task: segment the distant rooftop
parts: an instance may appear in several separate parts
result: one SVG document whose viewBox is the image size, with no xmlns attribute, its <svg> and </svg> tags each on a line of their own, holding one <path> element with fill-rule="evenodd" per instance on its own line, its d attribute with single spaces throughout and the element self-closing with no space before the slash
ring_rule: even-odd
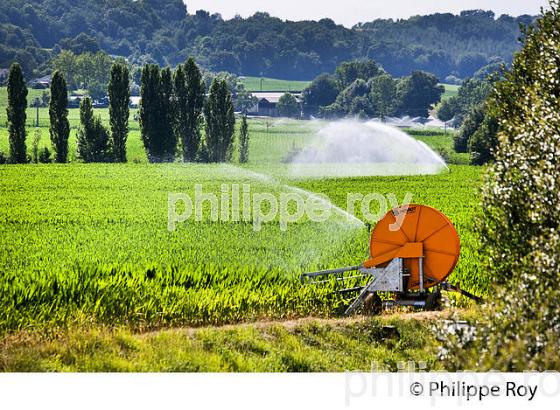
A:
<svg viewBox="0 0 560 410">
<path fill-rule="evenodd" d="M 282 96 L 287 92 L 283 91 L 281 92 L 253 92 L 251 93 L 253 96 L 258 98 L 259 100 L 264 99 L 271 103 L 277 103 Z M 299 97 L 301 96 L 301 92 L 288 92 L 291 94 L 295 97 Z"/>
<path fill-rule="evenodd" d="M 38 78 L 32 80 L 32 82 L 37 83 L 46 83 L 50 84 L 51 80 L 51 75 L 48 75 Z"/>
</svg>

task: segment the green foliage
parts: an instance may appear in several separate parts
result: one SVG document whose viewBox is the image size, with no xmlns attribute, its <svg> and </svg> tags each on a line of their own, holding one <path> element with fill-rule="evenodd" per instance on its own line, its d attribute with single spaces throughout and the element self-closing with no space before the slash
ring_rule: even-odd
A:
<svg viewBox="0 0 560 410">
<path fill-rule="evenodd" d="M 67 50 L 63 50 L 51 60 L 51 65 L 55 71 L 57 70 L 63 75 L 70 87 L 79 87 L 80 78 L 80 74 L 77 73 L 78 69 L 77 60 L 77 56 L 72 52 Z M 84 69 L 85 67 L 83 64 L 79 66 Z"/>
<path fill-rule="evenodd" d="M 492 98 L 491 96 L 488 103 L 484 102 L 473 106 L 467 115 L 454 138 L 454 148 L 456 152 L 470 154 L 470 162 L 475 165 L 483 165 L 493 160 L 494 156 L 493 152 L 498 143 L 497 134 L 499 127 L 499 123 L 494 112 L 492 105 Z"/>
<path fill-rule="evenodd" d="M 46 147 L 43 147 L 43 149 L 39 151 L 38 159 L 38 163 L 42 163 L 45 164 L 50 163 L 52 162 L 51 158 L 51 154 L 50 150 Z"/>
<path fill-rule="evenodd" d="M 495 62 L 482 67 L 473 74 L 473 78 L 488 81 L 492 81 L 503 72 L 505 68 L 503 63 Z"/>
<path fill-rule="evenodd" d="M 558 74 L 560 67 L 560 44 L 559 40 L 560 22 L 559 2 L 555 0 L 533 28 L 526 32 L 522 51 L 515 56 L 511 69 L 506 72 L 503 80 L 497 83 L 493 106 L 500 124 L 495 160 L 488 170 L 482 196 L 483 213 L 479 231 L 485 269 L 491 270 L 495 291 L 476 323 L 476 336 L 468 345 L 456 340 L 451 355 L 461 351 L 461 360 L 453 360 L 454 366 L 511 371 L 536 370 L 559 370 L 558 342 L 560 338 L 560 294 L 558 284 L 560 277 L 560 212 L 557 205 L 560 201 L 560 169 L 557 157 L 560 147 L 560 111 Z"/>
<path fill-rule="evenodd" d="M 8 121 L 9 138 L 10 146 L 10 161 L 13 163 L 23 163 L 27 162 L 25 141 L 26 137 L 26 132 L 25 128 L 27 101 L 26 97 L 28 93 L 20 64 L 13 63 L 10 68 L 7 84 L 8 96 L 8 104 L 6 109 Z"/>
<path fill-rule="evenodd" d="M 64 50 L 52 59 L 50 63 L 53 69 L 61 72 L 66 80 L 69 87 L 74 89 L 79 88 L 87 89 L 92 98 L 97 99 L 105 96 L 106 92 L 113 60 L 107 53 L 100 51 L 95 53 L 85 52 L 78 54 L 68 50 Z"/>
<path fill-rule="evenodd" d="M 383 119 L 393 113 L 396 105 L 397 81 L 387 74 L 383 74 L 376 77 L 371 80 L 370 89 L 371 96 L 370 97 L 377 111 L 376 114 Z"/>
<path fill-rule="evenodd" d="M 339 89 L 344 89 L 359 79 L 366 81 L 382 73 L 382 69 L 375 61 L 363 59 L 365 60 L 358 60 L 343 62 L 335 69 L 335 76 L 337 80 Z"/>
<path fill-rule="evenodd" d="M 107 85 L 96 81 L 90 81 L 87 87 L 87 92 L 90 97 L 94 100 L 100 100 L 106 96 L 107 94 Z"/>
<path fill-rule="evenodd" d="M 39 163 L 39 145 L 41 138 L 41 130 L 38 128 L 36 128 L 33 135 L 32 146 L 32 152 L 31 161 L 34 163 Z"/>
<path fill-rule="evenodd" d="M 280 98 L 277 105 L 278 112 L 280 116 L 291 118 L 296 118 L 300 117 L 301 113 L 300 106 L 296 98 L 290 93 L 284 93 Z"/>
<path fill-rule="evenodd" d="M 127 162 L 126 151 L 126 144 L 128 136 L 128 128 L 130 92 L 129 83 L 129 74 L 127 66 L 123 64 L 117 63 L 112 66 L 110 74 L 110 78 L 108 86 L 110 124 L 111 130 L 111 147 L 115 162 Z"/>
<path fill-rule="evenodd" d="M 372 40 L 366 55 L 378 62 L 394 76 L 406 76 L 411 69 L 428 71 L 443 79 L 450 74 L 463 78 L 469 77 L 482 66 L 498 61 L 510 62 L 512 54 L 518 49 L 519 25 L 531 24 L 533 18 L 526 15 L 515 18 L 505 15 L 495 18 L 493 11 L 471 10 L 455 15 L 447 12 L 424 16 L 415 16 L 405 20 L 382 19 L 360 24 L 356 27 L 366 33 Z"/>
<path fill-rule="evenodd" d="M 317 115 L 321 107 L 325 107 L 334 103 L 340 91 L 336 80 L 334 76 L 327 74 L 322 74 L 315 78 L 308 87 L 303 90 L 302 94 L 303 110 L 306 115 Z"/>
<path fill-rule="evenodd" d="M 347 115 L 347 108 L 336 102 L 325 107 L 321 107 L 318 115 L 323 118 L 328 119 L 335 119 L 340 118 Z"/>
<path fill-rule="evenodd" d="M 403 78 L 398 82 L 397 89 L 397 94 L 398 106 L 397 111 L 399 115 L 409 115 L 415 117 L 428 117 L 429 113 L 429 108 L 434 104 L 439 102 L 444 91 L 444 87 L 440 85 L 437 78 L 432 74 L 419 71 L 413 71 L 411 75 Z"/>
<path fill-rule="evenodd" d="M 233 144 L 235 119 L 233 105 L 231 97 L 226 81 L 216 78 L 212 83 L 208 97 L 204 108 L 204 112 L 206 124 L 206 133 L 205 146 L 207 153 L 207 159 L 211 162 L 225 162 L 231 159 Z"/>
<path fill-rule="evenodd" d="M 450 13 L 419 16 L 399 20 L 381 19 L 362 23 L 351 29 L 336 24 L 330 19 L 315 21 L 284 21 L 264 13 L 257 13 L 251 17 L 226 20 L 202 10 L 188 15 L 184 3 L 179 0 L 145 1 L 122 0 L 116 3 L 99 1 L 77 3 L 69 0 L 36 0 L 23 6 L 19 0 L 5 0 L 0 5 L 0 16 L 4 17 L 0 30 L 0 62 L 4 67 L 15 61 L 22 63 L 27 77 L 34 71 L 39 71 L 48 59 L 62 50 L 97 52 L 99 47 L 109 54 L 125 56 L 131 63 L 142 65 L 149 63 L 175 66 L 193 55 L 203 66 L 216 72 L 223 71 L 260 77 L 310 79 L 324 72 L 332 72 L 339 63 L 354 59 L 369 58 L 379 62 L 392 76 L 401 77 L 409 74 L 412 69 L 432 72 L 441 79 L 453 74 L 462 78 L 470 76 L 481 67 L 499 61 L 510 62 L 513 52 L 518 50 L 519 24 L 529 24 L 533 19 L 529 16 L 512 17 L 505 15 L 495 18 L 492 12 L 472 11 L 454 15 Z"/>
<path fill-rule="evenodd" d="M 243 114 L 241 121 L 240 131 L 239 136 L 239 163 L 247 163 L 249 154 L 249 136 L 247 119 L 247 115 Z"/>
<path fill-rule="evenodd" d="M 78 157 L 87 163 L 94 162 L 106 162 L 110 159 L 109 144 L 109 137 L 108 132 L 102 124 L 99 117 L 94 117 L 92 103 L 90 97 L 84 97 L 80 103 L 80 126 L 77 133 L 77 149 Z"/>
<path fill-rule="evenodd" d="M 460 99 L 454 96 L 449 98 L 445 99 L 438 105 L 437 110 L 437 117 L 441 120 L 446 122 L 452 120 L 457 114 L 461 109 Z"/>
<path fill-rule="evenodd" d="M 99 51 L 99 45 L 96 39 L 82 32 L 74 38 L 63 38 L 59 43 L 60 48 L 70 51 L 78 55 L 84 53 L 95 53 Z"/>
<path fill-rule="evenodd" d="M 68 99 L 66 81 L 60 71 L 55 71 L 52 76 L 51 83 L 51 98 L 49 104 L 49 109 L 50 127 L 49 129 L 51 141 L 55 152 L 55 162 L 62 163 L 67 162 L 68 152 L 68 140 L 70 131 L 68 118 L 68 111 L 67 107 Z"/>
<path fill-rule="evenodd" d="M 437 115 L 440 120 L 447 121 L 454 119 L 456 124 L 462 124 L 464 119 L 474 107 L 484 102 L 488 97 L 492 89 L 493 79 L 476 79 L 472 78 L 467 80 L 459 87 L 457 95 L 445 100 L 438 106 Z"/>
<path fill-rule="evenodd" d="M 201 127 L 203 123 L 203 118 L 202 113 L 204 104 L 205 92 L 205 85 L 202 79 L 202 75 L 193 58 L 189 58 L 186 64 L 177 67 L 174 77 L 174 90 L 176 98 L 175 123 L 175 127 L 176 139 L 181 142 L 181 146 L 183 155 L 183 161 L 190 162 L 196 160 L 199 153 L 201 141 Z"/>
<path fill-rule="evenodd" d="M 170 162 L 174 160 L 177 142 L 173 127 L 174 123 L 172 74 L 170 69 L 166 68 L 160 71 L 159 65 L 149 64 L 144 67 L 142 73 L 140 117 L 141 134 L 143 143 L 150 162 Z"/>
<path fill-rule="evenodd" d="M 235 94 L 232 95 L 235 110 L 245 112 L 249 110 L 257 104 L 258 98 L 252 94 L 252 93 L 245 89 L 244 82 L 238 81 Z"/>
<path fill-rule="evenodd" d="M 227 72 L 221 72 L 215 73 L 205 70 L 204 70 L 202 75 L 206 90 L 209 91 L 211 85 L 215 78 L 226 81 L 229 90 L 232 96 L 235 110 L 243 112 L 248 110 L 256 104 L 258 100 L 246 87 L 246 80 L 239 77 L 234 74 Z"/>
<path fill-rule="evenodd" d="M 49 106 L 50 98 L 50 93 L 46 91 L 43 91 L 40 98 L 41 106 L 43 107 L 47 107 Z"/>
<path fill-rule="evenodd" d="M 482 165 L 494 160 L 494 151 L 498 143 L 497 135 L 499 128 L 499 123 L 495 116 L 491 113 L 487 111 L 482 122 L 474 134 L 468 139 L 468 150 L 471 156 L 471 163 L 475 165 Z"/>
<path fill-rule="evenodd" d="M 49 50 L 43 48 L 32 34 L 29 29 L 20 26 L 27 25 L 22 20 L 17 18 L 17 13 L 22 11 L 21 3 L 9 4 L 9 2 L 2 2 L 0 5 L 0 14 L 3 18 L 0 27 L 0 63 L 3 68 L 8 67 L 15 62 L 19 62 L 22 66 L 24 77 L 29 79 L 33 77 L 35 71 L 39 70 L 44 63 L 52 56 Z"/>
<path fill-rule="evenodd" d="M 456 152 L 463 153 L 468 152 L 468 146 L 469 140 L 478 129 L 484 120 L 485 117 L 486 105 L 482 103 L 472 107 L 469 113 L 468 113 L 454 139 L 454 148 Z"/>
<path fill-rule="evenodd" d="M 163 140 L 164 155 L 167 161 L 173 161 L 174 159 L 177 148 L 177 139 L 174 132 L 175 114 L 175 108 L 173 84 L 173 74 L 170 67 L 166 67 L 161 70 L 161 79 L 160 86 L 161 98 L 159 102 L 160 104 L 160 115 L 161 120 L 160 127 L 162 132 Z"/>
<path fill-rule="evenodd" d="M 386 73 L 374 61 L 355 61 L 342 64 L 337 70 L 337 83 L 333 77 L 325 75 L 318 77 L 303 93 L 304 112 L 309 115 L 319 115 L 326 118 L 338 118 L 349 115 L 365 118 L 378 117 L 383 118 L 392 115 L 428 116 L 428 111 L 432 105 L 440 101 L 444 90 L 433 75 L 423 72 L 414 72 L 409 76 L 396 80 Z M 343 89 L 339 88 L 352 78 L 356 79 Z M 330 101 L 336 95 L 334 102 L 323 106 L 319 104 Z"/>
<path fill-rule="evenodd" d="M 342 90 L 336 100 L 335 105 L 340 106 L 344 110 L 345 114 L 357 115 L 362 113 L 369 116 L 374 115 L 374 108 L 369 105 L 368 97 L 370 90 L 369 84 L 364 79 L 359 78 Z"/>
</svg>

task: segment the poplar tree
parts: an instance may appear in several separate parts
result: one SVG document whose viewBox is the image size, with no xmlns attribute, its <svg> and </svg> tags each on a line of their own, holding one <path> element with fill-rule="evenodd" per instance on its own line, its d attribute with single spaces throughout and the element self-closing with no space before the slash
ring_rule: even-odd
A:
<svg viewBox="0 0 560 410">
<path fill-rule="evenodd" d="M 247 116 L 245 113 L 242 117 L 240 129 L 239 146 L 239 163 L 247 163 L 248 161 L 249 136 L 248 129 Z"/>
<path fill-rule="evenodd" d="M 152 64 L 148 64 L 142 69 L 141 86 L 141 99 L 140 114 L 141 136 L 148 158 L 149 162 L 158 162 L 173 161 L 176 148 L 176 141 L 173 129 L 173 108 L 174 102 L 171 70 L 168 68 L 160 70 L 159 66 Z"/>
<path fill-rule="evenodd" d="M 27 163 L 26 152 L 26 146 L 25 142 L 26 136 L 26 132 L 25 128 L 27 100 L 26 99 L 28 92 L 21 67 L 18 63 L 13 63 L 10 68 L 7 84 L 8 104 L 6 109 L 7 113 L 8 123 L 10 161 L 13 163 Z"/>
<path fill-rule="evenodd" d="M 173 76 L 171 68 L 167 67 L 161 70 L 160 85 L 160 126 L 162 140 L 161 141 L 162 153 L 161 160 L 165 162 L 173 162 L 177 148 L 177 139 L 174 131 L 175 113 L 175 109 L 176 103 L 173 90 Z"/>
<path fill-rule="evenodd" d="M 184 65 L 180 65 L 175 72 L 174 81 L 174 85 L 176 108 L 175 132 L 177 141 L 181 143 L 182 154 L 184 162 L 194 161 L 197 157 L 200 147 L 201 139 L 201 135 L 200 131 L 203 120 L 202 114 L 205 94 L 205 86 L 202 77 L 202 75 L 192 56 Z"/>
<path fill-rule="evenodd" d="M 67 162 L 68 150 L 68 141 L 70 128 L 69 126 L 67 105 L 68 101 L 67 88 L 66 81 L 61 73 L 58 70 L 53 73 L 51 81 L 51 96 L 49 106 L 50 127 L 49 129 L 52 145 L 55 152 L 55 162 L 62 163 Z"/>
<path fill-rule="evenodd" d="M 233 104 L 231 94 L 228 88 L 226 81 L 215 78 L 212 83 L 207 101 L 204 108 L 206 124 L 206 148 L 209 162 L 225 162 L 231 160 L 234 135 L 235 120 Z"/>
<path fill-rule="evenodd" d="M 126 151 L 126 146 L 128 133 L 129 105 L 130 100 L 129 73 L 127 66 L 121 63 L 115 63 L 111 68 L 110 77 L 108 87 L 110 124 L 111 132 L 111 145 L 115 162 L 127 162 Z"/>
<path fill-rule="evenodd" d="M 149 162 L 156 162 L 156 158 L 158 151 L 157 147 L 158 135 L 158 115 L 159 91 L 160 71 L 159 66 L 152 64 L 148 64 L 143 67 L 141 77 L 141 96 L 139 114 L 139 119 L 141 130 L 141 137 Z"/>
</svg>

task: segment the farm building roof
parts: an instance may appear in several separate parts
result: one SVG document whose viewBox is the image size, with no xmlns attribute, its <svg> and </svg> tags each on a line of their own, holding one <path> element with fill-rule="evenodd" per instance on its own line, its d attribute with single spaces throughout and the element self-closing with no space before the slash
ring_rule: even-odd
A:
<svg viewBox="0 0 560 410">
<path fill-rule="evenodd" d="M 279 99 L 287 92 L 252 92 L 251 94 L 255 97 L 256 97 L 260 100 L 264 99 L 269 102 L 272 103 L 278 103 Z M 295 96 L 293 97 L 299 98 L 301 95 L 301 93 L 290 93 Z"/>
</svg>

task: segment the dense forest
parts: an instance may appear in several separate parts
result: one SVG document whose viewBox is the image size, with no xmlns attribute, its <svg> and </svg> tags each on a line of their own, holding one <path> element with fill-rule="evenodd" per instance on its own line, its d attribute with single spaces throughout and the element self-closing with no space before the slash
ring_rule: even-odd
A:
<svg viewBox="0 0 560 410">
<path fill-rule="evenodd" d="M 350 29 L 326 19 L 318 21 L 284 21 L 264 13 L 257 13 L 251 17 L 225 20 L 219 15 L 200 10 L 192 13 L 181 0 L 5 0 L 0 3 L 0 68 L 7 68 L 14 60 L 22 63 L 26 76 L 43 74 L 49 71 L 46 63 L 63 49 L 76 52 L 103 50 L 110 54 L 126 57 L 130 62 L 139 65 L 150 63 L 175 66 L 192 56 L 207 70 L 226 71 L 240 75 L 264 76 L 289 79 L 311 79 L 323 72 L 332 72 L 340 62 L 365 57 L 373 59 L 381 64 L 387 72 L 395 76 L 409 75 L 412 70 L 430 71 L 441 79 L 450 81 L 471 76 L 482 67 L 503 62 L 509 63 L 518 46 L 519 26 L 531 24 L 534 19 L 530 16 L 511 17 L 504 14 L 497 18 L 492 12 L 477 10 L 463 12 L 459 15 L 441 14 L 418 16 L 403 20 L 378 20 L 359 24 Z"/>
</svg>

